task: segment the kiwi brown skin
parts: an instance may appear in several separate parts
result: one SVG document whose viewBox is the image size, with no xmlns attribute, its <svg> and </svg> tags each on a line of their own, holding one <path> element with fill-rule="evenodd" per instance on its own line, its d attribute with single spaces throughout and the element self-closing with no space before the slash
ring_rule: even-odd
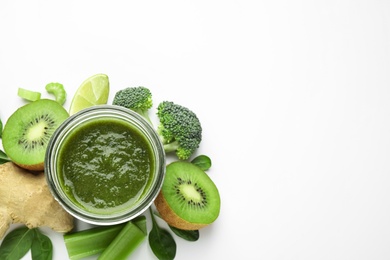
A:
<svg viewBox="0 0 390 260">
<path fill-rule="evenodd" d="M 30 171 L 35 172 L 43 171 L 44 169 L 44 162 L 32 165 L 29 165 L 17 163 L 13 162 L 17 165 L 22 168 Z"/>
<path fill-rule="evenodd" d="M 191 223 L 179 217 L 170 207 L 166 201 L 161 191 L 160 191 L 154 202 L 155 205 L 161 217 L 162 218 L 171 226 L 184 230 L 198 230 L 208 225 L 209 224 L 197 223 Z"/>
</svg>

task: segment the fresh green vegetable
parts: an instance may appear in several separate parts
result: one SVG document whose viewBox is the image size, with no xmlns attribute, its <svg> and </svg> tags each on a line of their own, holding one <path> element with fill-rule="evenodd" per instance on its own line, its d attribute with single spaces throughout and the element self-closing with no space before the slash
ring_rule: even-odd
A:
<svg viewBox="0 0 390 260">
<path fill-rule="evenodd" d="M 0 164 L 2 164 L 10 161 L 10 160 L 6 154 L 1 150 L 0 151 Z M 2 137 L 3 125 L 1 119 L 0 120 L 0 138 Z"/>
<path fill-rule="evenodd" d="M 89 229 L 72 233 L 65 234 L 64 237 L 65 245 L 67 249 L 68 255 L 70 259 L 79 259 L 100 253 L 104 251 L 120 232 L 125 225 L 126 224 L 118 224 L 120 225 L 106 226 L 101 226 Z"/>
<path fill-rule="evenodd" d="M 199 146 L 202 138 L 202 130 L 200 122 L 195 113 L 187 108 L 168 101 L 164 101 L 159 104 L 157 114 L 160 120 L 160 123 L 157 130 L 164 145 L 164 149 L 166 153 L 175 152 L 179 159 L 183 160 L 188 159 Z M 152 124 L 148 112 L 153 104 L 151 91 L 147 88 L 139 86 L 141 87 L 129 87 L 121 90 L 116 93 L 112 104 L 125 107 L 134 111 L 143 116 L 146 120 Z"/>
<path fill-rule="evenodd" d="M 204 171 L 209 170 L 207 169 L 211 168 L 212 164 L 211 160 L 208 156 L 204 155 L 199 155 L 191 161 L 191 163 L 197 166 L 203 170 Z"/>
<path fill-rule="evenodd" d="M 52 259 L 53 251 L 53 246 L 51 240 L 46 235 L 42 234 L 39 230 L 35 228 L 34 231 L 34 239 L 32 243 L 31 250 L 31 255 L 33 260 L 50 260 Z"/>
<path fill-rule="evenodd" d="M 111 226 L 102 226 L 77 232 L 66 234 L 63 236 L 68 253 L 69 259 L 79 259 L 101 253 L 98 259 L 121 259 L 127 257 L 146 236 L 147 233 L 146 228 L 146 217 L 141 216 L 127 223 Z"/>
<path fill-rule="evenodd" d="M 200 122 L 195 113 L 187 108 L 169 101 L 165 101 L 160 103 L 157 109 L 157 115 L 160 121 L 160 123 L 157 130 L 161 138 L 164 145 L 164 149 L 167 153 L 175 151 L 178 158 L 182 160 L 185 160 L 189 158 L 199 146 L 202 139 L 202 128 Z"/>
<path fill-rule="evenodd" d="M 23 257 L 30 250 L 34 236 L 34 230 L 30 229 L 23 225 L 22 227 L 15 229 L 6 235 L 0 247 L 0 259 L 19 259 Z"/>
<path fill-rule="evenodd" d="M 10 160 L 6 154 L 1 150 L 0 151 L 0 164 L 2 164 L 10 161 Z M 2 137 L 2 133 L 3 127 L 1 119 L 0 120 L 0 138 Z"/>
<path fill-rule="evenodd" d="M 158 259 L 163 260 L 167 260 L 174 259 L 176 254 L 176 243 L 174 239 L 170 233 L 165 229 L 160 228 L 157 223 L 153 215 L 152 209 L 150 208 L 149 207 L 153 226 L 152 229 L 149 234 L 149 244 L 153 252 Z"/>
<path fill-rule="evenodd" d="M 52 83 L 47 84 L 45 88 L 47 92 L 54 95 L 57 102 L 62 105 L 65 103 L 66 99 L 66 92 L 62 84 L 56 82 L 52 82 Z"/>
<path fill-rule="evenodd" d="M 152 107 L 153 104 L 151 91 L 145 87 L 140 86 L 138 87 L 129 87 L 121 90 L 116 93 L 113 100 L 113 105 L 116 105 L 128 108 L 136 112 L 142 116 L 151 123 L 150 118 L 148 114 L 148 110 Z"/>
<path fill-rule="evenodd" d="M 41 95 L 41 93 L 39 92 L 33 91 L 26 89 L 22 88 L 18 88 L 18 96 L 29 101 L 35 101 L 40 99 Z"/>
<path fill-rule="evenodd" d="M 198 240 L 200 235 L 199 234 L 199 230 L 185 230 L 179 229 L 169 225 L 170 229 L 178 236 L 188 241 L 196 241 Z"/>
<path fill-rule="evenodd" d="M 32 260 L 52 260 L 52 242 L 47 236 L 42 234 L 37 228 L 30 229 L 26 226 L 22 226 L 13 230 L 5 236 L 2 243 L 0 247 L 0 259 L 8 259 L 6 260 L 21 259 L 31 248 L 31 254 Z"/>
<path fill-rule="evenodd" d="M 6 154 L 1 150 L 0 151 L 0 164 L 2 164 L 10 161 L 10 160 Z"/>
<path fill-rule="evenodd" d="M 116 237 L 102 253 L 98 259 L 101 260 L 109 260 L 113 259 L 117 260 L 126 259 L 137 247 L 146 237 L 147 233 L 146 224 L 146 216 L 141 216 L 127 223 Z"/>
</svg>

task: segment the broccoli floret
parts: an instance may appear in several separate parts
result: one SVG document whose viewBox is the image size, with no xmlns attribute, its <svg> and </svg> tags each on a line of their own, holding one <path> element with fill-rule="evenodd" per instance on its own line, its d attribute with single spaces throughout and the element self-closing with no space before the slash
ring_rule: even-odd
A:
<svg viewBox="0 0 390 260">
<path fill-rule="evenodd" d="M 185 160 L 189 158 L 199 146 L 202 139 L 202 128 L 200 122 L 197 117 L 196 114 L 187 108 L 168 101 L 165 101 L 160 103 L 157 109 L 157 115 L 160 121 L 157 131 L 163 143 L 165 152 L 176 152 L 177 157 L 182 160 Z"/>
<path fill-rule="evenodd" d="M 121 90 L 116 93 L 113 100 L 113 105 L 116 105 L 128 108 L 136 112 L 142 116 L 151 124 L 151 121 L 148 114 L 148 110 L 153 106 L 152 98 L 152 94 L 150 90 L 145 87 L 140 86 L 138 87 L 129 87 Z"/>
</svg>

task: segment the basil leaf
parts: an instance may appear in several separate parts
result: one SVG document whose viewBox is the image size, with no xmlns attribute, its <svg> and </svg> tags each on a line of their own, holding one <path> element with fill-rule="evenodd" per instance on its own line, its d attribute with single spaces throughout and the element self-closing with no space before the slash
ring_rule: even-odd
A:
<svg viewBox="0 0 390 260">
<path fill-rule="evenodd" d="M 0 164 L 2 164 L 10 161 L 10 160 L 6 154 L 1 150 L 0 151 Z"/>
<path fill-rule="evenodd" d="M 50 260 L 52 259 L 53 247 L 50 238 L 43 234 L 37 229 L 35 229 L 34 236 L 35 234 L 34 240 L 32 243 L 31 250 L 31 254 L 32 260 Z"/>
<path fill-rule="evenodd" d="M 191 163 L 197 166 L 203 170 L 204 171 L 209 170 L 207 169 L 211 168 L 212 163 L 210 158 L 208 156 L 204 155 L 199 155 L 191 161 Z"/>
<path fill-rule="evenodd" d="M 32 244 L 33 238 L 33 229 L 30 229 L 25 226 L 23 226 L 12 231 L 5 236 L 3 241 L 0 247 L 0 259 L 21 259 L 30 249 Z"/>
<path fill-rule="evenodd" d="M 199 238 L 199 230 L 185 230 L 179 229 L 175 227 L 169 225 L 170 229 L 178 236 L 188 241 L 197 241 Z"/>
<path fill-rule="evenodd" d="M 175 258 L 176 252 L 176 245 L 175 241 L 172 236 L 167 230 L 160 228 L 156 222 L 151 209 L 150 209 L 153 226 L 148 238 L 150 247 L 157 258 L 161 260 L 170 260 Z"/>
</svg>

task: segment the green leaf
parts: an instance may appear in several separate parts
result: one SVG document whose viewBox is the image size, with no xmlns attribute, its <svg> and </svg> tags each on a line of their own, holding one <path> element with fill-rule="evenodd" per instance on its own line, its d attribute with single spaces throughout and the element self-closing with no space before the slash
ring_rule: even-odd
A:
<svg viewBox="0 0 390 260">
<path fill-rule="evenodd" d="M 179 229 L 175 227 L 168 225 L 171 230 L 178 236 L 188 241 L 196 241 L 198 240 L 200 235 L 199 234 L 199 230 L 185 230 Z M 161 215 L 156 212 L 153 214 L 157 216 L 157 217 L 161 218 Z"/>
<path fill-rule="evenodd" d="M 209 170 L 207 169 L 211 168 L 212 163 L 210 158 L 208 156 L 204 155 L 200 155 L 196 157 L 190 162 L 193 164 L 197 166 L 203 170 L 204 171 Z"/>
<path fill-rule="evenodd" d="M 175 258 L 176 252 L 176 244 L 174 239 L 170 233 L 167 230 L 160 228 L 156 222 L 151 208 L 150 207 L 150 211 L 153 225 L 152 229 L 149 234 L 149 244 L 153 252 L 158 259 L 163 260 L 170 260 Z"/>
<path fill-rule="evenodd" d="M 0 120 L 0 139 L 2 136 L 3 125 L 1 119 Z"/>
<path fill-rule="evenodd" d="M 34 235 L 34 230 L 30 229 L 25 226 L 23 226 L 12 231 L 5 236 L 3 241 L 0 247 L 0 259 L 12 260 L 16 260 L 20 259 L 30 250 L 32 243 Z"/>
<path fill-rule="evenodd" d="M 197 241 L 199 238 L 199 230 L 185 230 L 179 229 L 175 227 L 169 225 L 170 229 L 178 236 L 188 241 Z"/>
<path fill-rule="evenodd" d="M 43 234 L 36 228 L 34 230 L 34 239 L 32 243 L 31 252 L 32 260 L 50 260 L 52 259 L 53 247 L 50 238 Z"/>
<path fill-rule="evenodd" d="M 10 161 L 10 160 L 6 154 L 1 150 L 0 151 L 0 164 L 2 164 Z"/>
</svg>

